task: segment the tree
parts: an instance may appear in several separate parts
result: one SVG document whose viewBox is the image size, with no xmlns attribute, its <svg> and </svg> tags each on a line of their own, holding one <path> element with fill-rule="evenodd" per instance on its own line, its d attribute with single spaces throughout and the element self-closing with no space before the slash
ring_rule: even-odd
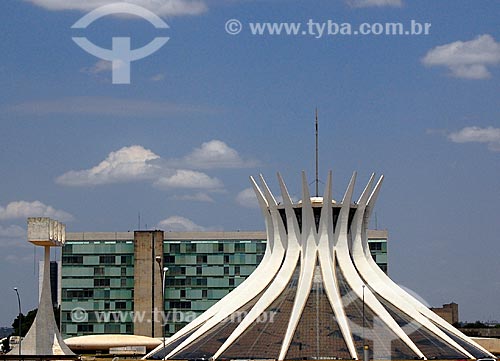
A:
<svg viewBox="0 0 500 361">
<path fill-rule="evenodd" d="M 481 321 L 477 321 L 473 323 L 466 323 L 461 326 L 464 328 L 487 328 L 487 325 L 481 322 Z"/>
<path fill-rule="evenodd" d="M 22 313 L 16 317 L 12 324 L 12 326 L 14 330 L 12 334 L 13 335 L 19 335 L 19 317 L 21 316 L 22 321 L 21 324 L 21 336 L 24 337 L 30 328 L 36 316 L 37 310 L 38 309 L 34 309 L 34 310 L 29 311 L 27 315 L 23 315 Z"/>
<path fill-rule="evenodd" d="M 22 319 L 21 326 L 21 336 L 23 337 L 26 335 L 34 321 L 37 313 L 37 309 L 32 309 L 34 310 L 29 311 L 27 315 L 23 315 L 21 312 Z M 11 335 L 15 335 L 15 336 L 19 335 L 19 314 L 15 319 L 12 324 L 12 328 L 15 329 Z M 54 310 L 55 321 L 59 329 L 60 319 L 60 307 L 54 307 L 53 312 Z"/>
</svg>

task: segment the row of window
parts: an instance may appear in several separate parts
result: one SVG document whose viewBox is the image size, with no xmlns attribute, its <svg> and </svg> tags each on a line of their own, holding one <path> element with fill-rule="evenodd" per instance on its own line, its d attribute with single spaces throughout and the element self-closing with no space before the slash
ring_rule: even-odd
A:
<svg viewBox="0 0 500 361">
<path fill-rule="evenodd" d="M 94 279 L 94 287 L 109 287 L 110 285 L 110 279 L 108 278 L 101 278 L 103 279 L 97 278 L 99 279 Z"/>
<path fill-rule="evenodd" d="M 75 255 L 77 256 L 63 256 L 62 259 L 63 264 L 83 264 L 83 256 L 79 255 Z"/>
<path fill-rule="evenodd" d="M 182 246 L 180 243 L 175 243 L 173 244 L 165 245 L 168 249 L 170 254 L 195 253 L 204 253 L 207 251 L 211 253 L 247 253 L 250 251 L 246 248 L 246 244 L 252 244 L 250 243 L 216 243 L 211 245 L 212 247 L 211 251 L 206 248 L 210 246 L 206 244 L 189 243 L 185 243 L 185 250 L 181 250 Z M 256 246 L 256 253 L 263 253 L 266 247 L 266 243 L 260 242 L 255 244 Z M 234 245 L 234 252 L 231 250 L 230 245 Z M 205 252 L 202 252 L 202 247 Z"/>
<path fill-rule="evenodd" d="M 119 263 L 117 264 L 124 265 L 133 265 L 133 256 L 131 255 L 113 256 L 115 255 L 100 255 L 99 258 L 99 264 L 108 265 L 115 265 L 118 257 Z M 84 255 L 65 255 L 62 259 L 63 264 L 68 265 L 84 265 Z M 208 264 L 208 255 L 206 254 L 196 255 L 196 264 Z M 236 255 L 230 254 L 223 254 L 223 263 L 233 263 L 236 259 Z M 176 264 L 176 255 L 164 255 L 164 263 L 169 264 Z M 261 260 L 264 252 L 257 252 L 257 263 Z M 248 254 L 243 251 L 234 252 L 240 254 L 240 258 Z"/>
<path fill-rule="evenodd" d="M 181 275 L 185 275 L 186 273 L 186 267 L 171 267 L 173 268 L 169 268 L 169 274 L 170 276 Z M 241 272 L 241 270 L 240 266 L 234 266 L 234 275 L 239 276 L 240 276 Z M 196 269 L 196 275 L 202 275 L 203 273 L 203 267 L 201 266 L 197 266 Z M 225 276 L 226 275 L 230 275 L 230 268 L 229 266 L 225 266 L 223 271 Z"/>
<path fill-rule="evenodd" d="M 191 309 L 191 302 L 189 301 L 170 301 L 169 303 L 170 309 Z"/>
<path fill-rule="evenodd" d="M 110 278 L 94 278 L 94 287 L 110 287 Z M 120 281 L 120 287 L 122 287 L 123 288 L 128 286 L 127 278 L 121 278 Z"/>
<path fill-rule="evenodd" d="M 370 245 L 369 246 L 370 250 L 375 251 L 382 251 L 382 242 L 372 242 L 368 244 Z"/>
<path fill-rule="evenodd" d="M 105 269 L 107 268 L 99 266 L 101 267 L 94 267 L 94 276 L 104 276 L 105 274 Z M 127 268 L 125 267 L 121 267 L 120 274 L 122 276 L 126 276 L 127 274 Z"/>
<path fill-rule="evenodd" d="M 74 290 L 69 290 L 63 289 L 62 292 L 62 298 L 65 299 L 74 299 L 93 298 L 94 296 L 94 290 L 90 289 Z"/>
<path fill-rule="evenodd" d="M 165 280 L 165 284 L 167 287 L 182 286 L 207 286 L 208 282 L 208 278 L 206 277 L 201 278 L 193 277 L 187 277 L 183 278 L 166 278 Z M 235 285 L 235 278 L 231 277 L 228 279 L 229 285 L 230 287 Z M 217 279 L 221 279 L 224 280 L 228 278 L 221 278 L 221 277 Z M 214 277 L 210 277 L 211 279 L 216 278 Z"/>
<path fill-rule="evenodd" d="M 123 255 L 119 256 L 111 255 L 99 255 L 99 264 L 116 264 L 116 260 L 118 259 L 122 265 L 133 265 L 133 255 Z M 63 255 L 62 260 L 63 264 L 84 264 L 84 255 Z"/>
<path fill-rule="evenodd" d="M 180 298 L 186 298 L 186 289 L 181 289 L 180 292 Z M 203 289 L 202 292 L 202 298 L 208 298 L 208 291 L 207 289 Z"/>
<path fill-rule="evenodd" d="M 185 277 L 187 278 L 166 278 L 165 280 L 165 284 L 167 287 L 170 286 L 207 286 L 207 278 L 206 278 Z"/>
<path fill-rule="evenodd" d="M 121 333 L 121 328 L 119 323 L 107 323 L 105 324 L 104 325 L 104 333 L 108 333 L 110 334 L 117 333 Z M 89 333 L 89 334 L 94 332 L 94 325 L 92 324 L 87 324 L 81 323 L 77 325 L 77 332 L 80 333 Z M 133 326 L 131 323 L 127 323 L 125 327 L 126 329 L 126 333 L 131 335 Z"/>
<path fill-rule="evenodd" d="M 120 288 L 110 288 L 97 287 L 93 288 L 71 289 L 62 289 L 62 302 L 77 300 L 86 301 L 95 301 L 102 300 L 106 301 L 118 299 L 133 299 L 134 289 L 130 288 L 126 289 Z M 96 310 L 99 306 L 95 306 Z"/>
<path fill-rule="evenodd" d="M 219 264 L 250 264 L 255 265 L 259 264 L 265 254 L 259 253 L 253 255 L 246 253 L 240 253 L 238 254 L 224 254 Z M 189 264 L 194 264 L 194 258 L 189 260 L 184 259 L 185 255 L 164 255 L 164 264 L 168 265 Z M 196 264 L 208 264 L 208 255 L 201 254 L 196 256 Z M 255 262 L 253 258 L 253 257 L 255 257 Z"/>
<path fill-rule="evenodd" d="M 109 311 L 109 306 L 102 311 L 88 312 L 86 316 L 85 323 L 91 323 L 110 322 L 121 323 L 126 322 L 127 318 L 131 318 L 131 314 L 122 311 L 127 309 L 127 305 L 126 302 L 115 302 L 115 309 L 118 311 Z M 74 315 L 70 312 L 63 312 L 62 319 L 69 322 L 73 322 Z"/>
</svg>

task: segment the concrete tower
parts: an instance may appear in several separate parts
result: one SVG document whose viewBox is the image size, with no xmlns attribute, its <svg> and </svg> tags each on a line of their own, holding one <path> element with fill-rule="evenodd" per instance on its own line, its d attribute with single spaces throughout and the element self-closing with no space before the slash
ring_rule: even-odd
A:
<svg viewBox="0 0 500 361">
<path fill-rule="evenodd" d="M 21 343 L 21 355 L 75 355 L 64 342 L 59 331 L 54 317 L 51 288 L 50 279 L 50 248 L 63 246 L 65 242 L 65 225 L 57 221 L 44 217 L 38 217 L 34 218 L 28 218 L 28 241 L 35 245 L 44 247 L 44 257 L 43 284 L 36 317 L 30 329 Z M 19 345 L 8 353 L 12 355 L 19 355 Z"/>
</svg>

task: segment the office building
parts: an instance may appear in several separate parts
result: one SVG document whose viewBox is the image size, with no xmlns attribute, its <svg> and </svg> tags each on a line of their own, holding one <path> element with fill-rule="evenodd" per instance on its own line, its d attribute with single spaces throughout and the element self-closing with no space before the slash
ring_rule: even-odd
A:
<svg viewBox="0 0 500 361">
<path fill-rule="evenodd" d="M 266 234 L 262 232 L 183 232 L 137 231 L 133 232 L 89 232 L 67 233 L 67 240 L 62 252 L 62 278 L 61 282 L 62 300 L 62 333 L 66 337 L 94 334 L 132 334 L 158 337 L 162 336 L 161 323 L 165 317 L 166 326 L 165 330 L 167 337 L 179 330 L 193 318 L 201 314 L 239 285 L 253 272 L 262 259 L 266 246 Z M 370 243 L 374 250 L 374 256 L 382 269 L 387 269 L 387 231 L 369 231 Z M 163 267 L 168 267 L 165 279 L 165 316 L 162 315 L 161 280 Z M 155 261 L 158 255 L 163 256 L 161 265 Z"/>
</svg>

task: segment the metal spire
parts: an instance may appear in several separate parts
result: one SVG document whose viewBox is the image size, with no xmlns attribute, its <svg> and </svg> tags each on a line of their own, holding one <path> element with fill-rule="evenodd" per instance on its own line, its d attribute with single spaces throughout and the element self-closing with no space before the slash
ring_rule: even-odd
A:
<svg viewBox="0 0 500 361">
<path fill-rule="evenodd" d="M 316 161 L 315 168 L 315 196 L 319 198 L 319 176 L 318 149 L 318 111 L 316 107 L 315 116 L 315 163 Z"/>
</svg>

